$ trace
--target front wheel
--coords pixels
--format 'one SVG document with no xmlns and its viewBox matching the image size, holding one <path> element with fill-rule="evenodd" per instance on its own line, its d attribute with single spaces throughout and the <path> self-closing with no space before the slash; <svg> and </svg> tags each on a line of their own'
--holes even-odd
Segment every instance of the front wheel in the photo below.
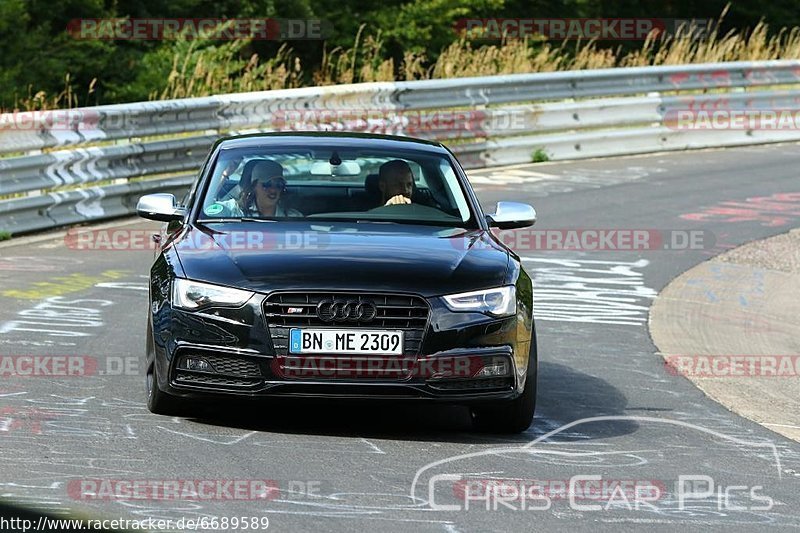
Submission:
<svg viewBox="0 0 800 533">
<path fill-rule="evenodd" d="M 148 410 L 154 414 L 167 415 L 175 415 L 180 413 L 184 403 L 179 399 L 160 390 L 158 386 L 158 382 L 157 365 L 155 359 L 155 353 L 151 327 L 148 319 L 148 326 L 146 338 L 148 354 L 152 353 L 154 360 L 147 370 L 146 377 L 147 403 Z"/>
<path fill-rule="evenodd" d="M 537 352 L 535 335 L 532 335 L 525 386 L 522 394 L 514 400 L 506 401 L 500 401 L 489 404 L 476 405 L 471 408 L 473 426 L 480 431 L 494 433 L 519 433 L 528 429 L 533 421 L 535 408 L 537 387 L 537 367 L 536 362 Z"/>
<path fill-rule="evenodd" d="M 177 415 L 181 413 L 183 404 L 180 399 L 161 391 L 158 386 L 157 372 L 155 362 L 146 377 L 147 391 L 147 406 L 149 411 L 155 414 L 164 415 Z"/>
</svg>

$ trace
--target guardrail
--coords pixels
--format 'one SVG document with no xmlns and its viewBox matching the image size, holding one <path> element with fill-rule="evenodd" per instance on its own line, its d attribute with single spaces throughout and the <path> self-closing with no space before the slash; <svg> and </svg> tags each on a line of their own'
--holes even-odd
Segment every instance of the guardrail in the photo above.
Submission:
<svg viewBox="0 0 800 533">
<path fill-rule="evenodd" d="M 74 223 L 115 217 L 133 213 L 138 196 L 152 192 L 180 193 L 188 187 L 212 143 L 221 135 L 246 131 L 317 130 L 360 131 L 406 135 L 444 141 L 455 151 L 466 168 L 530 162 L 534 154 L 552 159 L 569 159 L 724 146 L 800 140 L 800 123 L 764 128 L 745 126 L 725 129 L 696 121 L 703 113 L 771 111 L 800 113 L 800 60 L 625 68 L 306 88 L 43 112 L 0 115 L 0 229 L 17 234 Z"/>
</svg>

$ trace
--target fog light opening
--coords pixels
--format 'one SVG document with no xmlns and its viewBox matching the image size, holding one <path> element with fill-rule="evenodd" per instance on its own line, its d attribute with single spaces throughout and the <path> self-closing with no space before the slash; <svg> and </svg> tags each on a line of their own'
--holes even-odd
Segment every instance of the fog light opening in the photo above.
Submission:
<svg viewBox="0 0 800 533">
<path fill-rule="evenodd" d="M 473 376 L 477 378 L 484 377 L 504 377 L 510 375 L 510 366 L 506 360 L 494 360 L 483 364 L 485 365 Z"/>
<path fill-rule="evenodd" d="M 180 368 L 186 370 L 206 372 L 213 372 L 214 369 L 209 362 L 204 359 L 200 357 L 184 357 L 181 362 Z"/>
</svg>

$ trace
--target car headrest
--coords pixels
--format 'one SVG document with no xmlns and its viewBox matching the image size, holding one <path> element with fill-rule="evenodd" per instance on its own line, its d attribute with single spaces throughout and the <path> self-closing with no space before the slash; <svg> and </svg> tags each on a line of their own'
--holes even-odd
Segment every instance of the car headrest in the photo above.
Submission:
<svg viewBox="0 0 800 533">
<path fill-rule="evenodd" d="M 240 190 L 244 190 L 250 187 L 251 182 L 252 178 L 252 174 L 254 167 L 262 160 L 254 159 L 247 162 L 244 166 L 242 170 L 241 179 L 239 183 Z"/>
<path fill-rule="evenodd" d="M 380 190 L 378 186 L 379 178 L 379 174 L 369 174 L 365 179 L 365 183 L 364 187 L 367 193 L 374 195 L 380 195 Z"/>
</svg>

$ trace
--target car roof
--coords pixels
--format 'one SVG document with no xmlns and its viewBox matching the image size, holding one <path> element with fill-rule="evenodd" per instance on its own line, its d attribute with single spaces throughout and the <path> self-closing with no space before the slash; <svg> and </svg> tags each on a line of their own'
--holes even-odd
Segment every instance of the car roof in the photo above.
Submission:
<svg viewBox="0 0 800 533">
<path fill-rule="evenodd" d="M 438 154 L 449 154 L 448 150 L 440 143 L 409 137 L 349 132 L 270 132 L 225 137 L 217 141 L 217 146 L 222 149 L 276 146 L 296 146 L 309 147 L 334 145 L 345 149 L 349 148 L 391 150 L 410 150 Z"/>
</svg>

